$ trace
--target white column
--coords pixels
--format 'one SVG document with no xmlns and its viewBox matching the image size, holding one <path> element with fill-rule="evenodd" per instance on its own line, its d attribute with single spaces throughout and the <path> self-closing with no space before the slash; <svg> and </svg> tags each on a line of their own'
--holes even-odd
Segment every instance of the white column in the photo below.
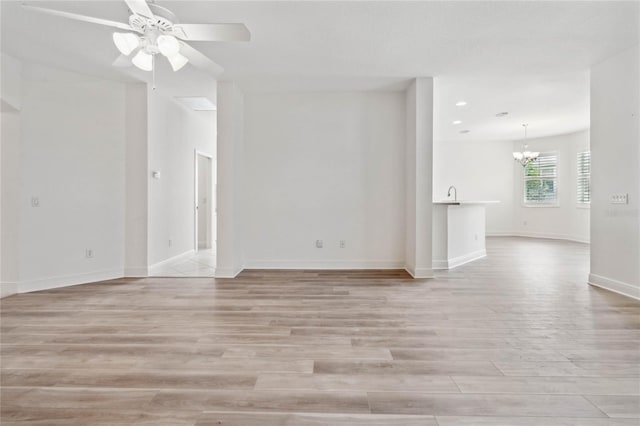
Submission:
<svg viewBox="0 0 640 426">
<path fill-rule="evenodd" d="M 427 77 L 415 79 L 407 90 L 406 97 L 407 130 L 406 149 L 406 230 L 405 269 L 415 278 L 428 278 L 433 276 L 432 267 L 432 200 L 433 158 L 433 78 Z"/>
<path fill-rule="evenodd" d="M 216 277 L 221 278 L 233 278 L 244 268 L 243 205 L 244 127 L 244 101 L 243 94 L 233 82 L 222 81 L 218 83 L 217 96 L 217 123 L 218 127 L 217 144 L 217 248 Z"/>
<path fill-rule="evenodd" d="M 149 183 L 148 150 L 148 117 L 147 84 L 129 84 L 126 88 L 126 118 L 125 127 L 126 135 L 125 158 L 125 265 L 124 276 L 129 277 L 144 277 L 148 275 L 148 187 Z"/>
</svg>

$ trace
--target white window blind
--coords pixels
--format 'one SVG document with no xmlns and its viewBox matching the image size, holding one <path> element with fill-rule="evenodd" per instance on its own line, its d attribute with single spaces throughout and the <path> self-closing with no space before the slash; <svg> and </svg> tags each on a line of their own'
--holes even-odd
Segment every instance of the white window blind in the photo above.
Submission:
<svg viewBox="0 0 640 426">
<path fill-rule="evenodd" d="M 531 205 L 557 204 L 557 155 L 554 153 L 541 153 L 536 161 L 529 163 L 524 170 L 524 203 Z"/>
<path fill-rule="evenodd" d="M 590 203 L 590 170 L 591 166 L 590 161 L 590 151 L 579 152 L 577 158 L 577 203 L 586 204 Z"/>
</svg>

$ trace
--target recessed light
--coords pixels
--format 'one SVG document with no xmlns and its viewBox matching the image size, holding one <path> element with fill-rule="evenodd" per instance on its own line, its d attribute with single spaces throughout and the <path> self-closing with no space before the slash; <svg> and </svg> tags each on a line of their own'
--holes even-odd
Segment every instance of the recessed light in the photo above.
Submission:
<svg viewBox="0 0 640 426">
<path fill-rule="evenodd" d="M 467 104 L 467 102 L 465 101 L 460 101 L 455 104 L 455 105 L 459 107 L 466 106 Z"/>
<path fill-rule="evenodd" d="M 460 120 L 456 120 L 452 122 L 452 124 L 457 125 L 462 123 L 462 121 Z"/>
<path fill-rule="evenodd" d="M 497 117 L 503 117 L 508 115 L 510 113 L 506 112 L 500 112 L 495 115 Z"/>
<path fill-rule="evenodd" d="M 458 133 L 464 134 L 468 133 L 471 131 L 466 129 L 464 130 L 462 130 Z"/>
</svg>

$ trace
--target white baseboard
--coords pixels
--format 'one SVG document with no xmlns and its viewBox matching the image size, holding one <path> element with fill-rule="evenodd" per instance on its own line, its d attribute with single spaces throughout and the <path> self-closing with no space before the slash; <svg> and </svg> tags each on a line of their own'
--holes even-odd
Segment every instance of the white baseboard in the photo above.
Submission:
<svg viewBox="0 0 640 426">
<path fill-rule="evenodd" d="M 115 269 L 111 270 L 107 270 L 90 272 L 86 273 L 52 277 L 26 281 L 22 281 L 18 283 L 18 293 L 23 293 L 57 288 L 89 283 L 113 279 L 122 278 L 124 274 L 122 269 Z"/>
<path fill-rule="evenodd" d="M 502 231 L 500 232 L 486 232 L 485 236 L 488 237 L 513 237 L 517 235 L 513 232 Z"/>
<path fill-rule="evenodd" d="M 640 287 L 627 283 L 594 274 L 589 274 L 588 281 L 589 284 L 598 287 L 629 297 L 640 300 Z"/>
<path fill-rule="evenodd" d="M 224 268 L 216 267 L 215 272 L 215 278 L 234 278 L 241 272 L 245 269 L 244 265 L 241 266 L 233 268 Z"/>
<path fill-rule="evenodd" d="M 149 275 L 149 268 L 145 267 L 129 267 L 124 269 L 124 277 L 129 278 L 137 278 L 148 277 Z"/>
<path fill-rule="evenodd" d="M 148 269 L 149 270 L 153 269 L 154 268 L 160 267 L 166 264 L 181 260 L 181 259 L 185 259 L 195 255 L 195 251 L 193 248 L 182 253 L 151 265 Z"/>
<path fill-rule="evenodd" d="M 563 240 L 581 243 L 585 244 L 589 244 L 591 242 L 587 239 L 585 239 L 568 235 L 562 234 L 537 233 L 529 232 L 493 232 L 491 233 L 487 233 L 485 237 L 516 237 L 533 238 L 546 239 Z"/>
<path fill-rule="evenodd" d="M 433 260 L 433 269 L 437 270 L 450 269 L 454 268 L 473 261 L 486 257 L 486 250 L 482 249 L 465 255 L 449 259 L 443 260 Z"/>
<path fill-rule="evenodd" d="M 434 278 L 433 268 L 416 268 L 411 266 L 405 265 L 404 267 L 405 271 L 411 275 L 414 279 L 433 278 Z"/>
<path fill-rule="evenodd" d="M 404 269 L 404 261 L 382 260 L 325 260 L 283 261 L 261 260 L 252 260 L 246 262 L 246 269 L 273 269 L 306 270 L 353 270 L 384 269 Z"/>
<path fill-rule="evenodd" d="M 4 282 L 0 282 L 0 298 L 3 298 L 18 293 L 18 282 L 12 282 L 6 281 Z"/>
</svg>

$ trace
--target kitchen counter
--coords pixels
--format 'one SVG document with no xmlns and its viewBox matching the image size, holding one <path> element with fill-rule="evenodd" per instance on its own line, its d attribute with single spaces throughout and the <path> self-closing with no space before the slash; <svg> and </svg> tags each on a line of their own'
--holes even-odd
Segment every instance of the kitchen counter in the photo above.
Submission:
<svg viewBox="0 0 640 426">
<path fill-rule="evenodd" d="M 497 203 L 500 201 L 458 200 L 442 200 L 433 202 L 433 241 L 432 245 L 433 261 L 433 269 L 450 269 L 481 258 L 486 256 L 485 236 L 486 216 L 485 205 Z"/>
</svg>

